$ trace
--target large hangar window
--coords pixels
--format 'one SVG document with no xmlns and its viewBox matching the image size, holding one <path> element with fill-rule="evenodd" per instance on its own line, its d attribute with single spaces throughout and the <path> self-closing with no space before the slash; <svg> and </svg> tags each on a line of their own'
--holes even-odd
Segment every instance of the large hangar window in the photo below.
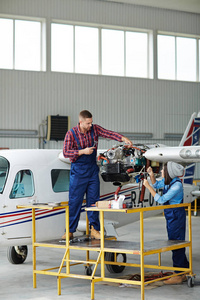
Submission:
<svg viewBox="0 0 200 300">
<path fill-rule="evenodd" d="M 74 71 L 73 62 L 73 54 L 74 50 L 73 43 L 73 26 L 71 25 L 58 24 L 54 24 L 51 28 L 51 70 L 53 71 L 66 72 L 72 72 Z"/>
<path fill-rule="evenodd" d="M 124 76 L 124 32 L 120 30 L 116 30 L 102 29 L 102 74 L 105 75 L 111 75 Z"/>
<path fill-rule="evenodd" d="M 149 74 L 148 73 L 149 68 L 150 68 L 148 60 L 149 60 L 149 46 L 150 48 L 149 41 L 149 34 L 144 32 L 133 32 L 127 31 L 126 34 L 126 74 L 127 76 L 136 77 L 140 77 L 147 78 Z"/>
<path fill-rule="evenodd" d="M 99 53 L 98 38 L 98 30 L 97 28 L 89 27 L 76 26 L 75 29 L 75 71 L 76 73 L 80 73 L 97 74 L 98 72 L 98 57 Z"/>
<path fill-rule="evenodd" d="M 200 82 L 200 40 L 199 38 L 198 45 L 198 51 L 199 49 L 198 53 L 198 57 L 199 59 L 198 58 L 199 63 L 198 67 L 199 73 L 198 71 L 199 80 Z"/>
<path fill-rule="evenodd" d="M 98 29 L 93 27 L 74 26 L 70 25 L 58 24 L 53 24 L 51 32 L 51 71 L 68 72 L 72 72 L 90 74 L 98 74 L 98 60 L 99 52 Z"/>
<path fill-rule="evenodd" d="M 0 45 L 1 43 L 0 52 L 0 66 L 1 68 L 12 69 L 13 67 L 13 20 L 7 19 L 0 19 Z"/>
<path fill-rule="evenodd" d="M 158 34 L 157 40 L 158 52 L 157 50 L 158 56 L 158 79 L 166 79 L 188 81 L 199 81 L 199 58 L 200 54 L 199 47 L 200 43 L 198 37 L 194 37 L 165 34 Z"/>
<path fill-rule="evenodd" d="M 116 28 L 106 28 L 89 25 L 61 24 L 59 22 L 51 23 L 51 70 L 59 72 L 70 72 L 88 74 L 96 74 L 116 76 L 141 77 L 144 78 L 153 78 L 152 61 L 152 31 L 140 31 L 127 29 L 127 30 Z"/>
<path fill-rule="evenodd" d="M 43 41 L 44 33 L 44 22 L 41 20 L 34 20 L 7 18 L 0 18 L 0 45 L 1 43 L 0 52 L 0 68 L 9 69 L 23 70 L 40 71 L 45 71 L 45 67 L 43 62 L 45 61 L 44 52 L 45 54 Z"/>
</svg>

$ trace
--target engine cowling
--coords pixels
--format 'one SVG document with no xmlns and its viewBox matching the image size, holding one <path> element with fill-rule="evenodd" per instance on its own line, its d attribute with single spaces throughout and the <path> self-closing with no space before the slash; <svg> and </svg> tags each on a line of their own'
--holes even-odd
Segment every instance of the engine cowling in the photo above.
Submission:
<svg viewBox="0 0 200 300">
<path fill-rule="evenodd" d="M 145 153 L 144 146 L 142 145 L 136 147 L 136 146 L 128 148 L 127 146 L 123 146 L 119 145 L 101 153 L 98 158 L 100 166 L 100 173 L 104 181 L 109 182 L 126 182 L 133 181 L 133 175 L 145 169 L 146 159 L 143 155 Z"/>
</svg>

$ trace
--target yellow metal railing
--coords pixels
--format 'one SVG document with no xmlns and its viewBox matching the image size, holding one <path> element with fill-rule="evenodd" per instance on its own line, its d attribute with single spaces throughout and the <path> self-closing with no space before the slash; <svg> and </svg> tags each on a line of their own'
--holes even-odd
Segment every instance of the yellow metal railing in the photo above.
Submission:
<svg viewBox="0 0 200 300">
<path fill-rule="evenodd" d="M 91 280 L 91 299 L 94 299 L 94 284 L 99 281 L 120 283 L 123 284 L 129 284 L 137 285 L 141 286 L 141 300 L 144 300 L 145 285 L 153 282 L 163 280 L 163 278 L 157 278 L 151 281 L 145 282 L 145 274 L 144 272 L 145 268 L 164 270 L 180 271 L 180 275 L 187 274 L 193 277 L 192 268 L 192 242 L 191 219 L 191 203 L 184 203 L 186 204 L 172 205 L 168 206 L 165 205 L 153 207 L 125 209 L 108 209 L 88 208 L 87 210 L 99 211 L 100 215 L 101 247 L 101 277 Z M 182 241 L 182 243 L 177 243 L 180 241 L 174 241 L 174 244 L 168 245 L 164 244 L 158 248 L 156 248 L 156 242 L 154 249 L 147 249 L 144 245 L 144 226 L 143 213 L 148 211 L 165 209 L 171 207 L 169 208 L 178 207 L 183 207 L 188 208 L 188 219 L 189 241 Z M 110 247 L 112 248 L 107 247 L 104 238 L 104 212 L 110 212 L 114 211 L 115 212 L 136 213 L 140 213 L 140 241 L 138 249 L 134 250 L 134 244 L 132 250 L 126 248 L 127 244 L 132 244 L 129 242 L 124 242 L 125 247 L 121 249 Z M 124 263 L 121 265 L 133 266 L 141 267 L 140 268 L 141 281 L 132 280 L 128 280 L 113 278 L 109 278 L 105 277 L 105 269 L 104 252 L 111 252 L 131 254 L 140 255 L 140 264 L 131 265 L 131 264 Z M 189 247 L 189 268 L 178 268 L 166 266 L 161 266 L 161 253 L 187 247 Z M 152 254 L 158 254 L 158 265 L 150 265 L 144 264 L 144 257 Z M 176 276 L 176 274 L 174 274 L 165 277 L 165 279 Z M 121 263 L 117 262 L 113 264 L 119 265 Z"/>
<path fill-rule="evenodd" d="M 193 211 L 194 211 L 194 216 L 197 216 L 197 213 L 199 209 L 197 206 L 197 199 L 198 201 L 197 197 L 194 201 L 194 208 L 190 209 Z M 200 183 L 200 179 L 196 179 L 192 181 L 194 182 L 193 183 L 197 186 L 197 183 Z"/>
<path fill-rule="evenodd" d="M 117 283 L 137 285 L 141 287 L 141 300 L 144 300 L 145 285 L 156 281 L 163 280 L 163 278 L 158 278 L 145 282 L 145 268 L 163 270 L 180 271 L 180 274 L 186 274 L 193 277 L 192 268 L 192 252 L 191 207 L 191 203 L 187 203 L 176 205 L 160 205 L 153 207 L 148 207 L 116 209 L 103 209 L 94 207 L 90 208 L 86 208 L 86 211 L 98 211 L 100 215 L 100 226 L 101 240 L 95 240 L 95 245 L 91 243 L 94 241 L 92 240 L 86 243 L 69 243 L 69 206 L 65 203 L 57 207 L 39 206 L 41 205 L 18 206 L 18 208 L 32 208 L 32 238 L 33 260 L 33 287 L 36 288 L 36 274 L 57 276 L 57 287 L 58 295 L 61 295 L 61 278 L 77 278 L 86 279 L 91 281 L 91 299 L 94 299 L 94 284 L 97 282 L 113 282 Z M 160 241 L 160 244 L 152 243 L 155 244 L 153 248 L 148 246 L 148 242 L 145 244 L 144 237 L 144 220 L 143 216 L 144 212 L 155 210 L 160 210 L 174 207 L 184 207 L 188 209 L 188 221 L 189 241 L 174 241 L 170 243 L 167 241 Z M 37 208 L 44 209 L 57 209 L 64 208 L 66 215 L 66 243 L 61 245 L 58 243 L 53 242 L 53 244 L 47 243 L 38 243 L 36 239 L 35 210 Z M 118 213 L 140 213 L 140 239 L 139 243 L 114 241 L 104 238 L 104 213 L 106 211 Z M 59 267 L 37 270 L 36 265 L 36 247 L 52 247 L 64 249 L 64 254 Z M 162 266 L 161 261 L 161 253 L 186 247 L 189 247 L 189 268 L 178 268 L 166 266 Z M 105 277 L 105 264 L 133 267 L 139 267 L 141 279 L 140 281 Z M 140 256 L 140 263 L 136 264 L 115 261 L 110 262 L 105 260 L 105 253 L 108 252 L 115 253 L 114 258 L 119 253 L 131 254 Z M 94 265 L 94 268 L 91 274 L 85 275 L 72 273 L 71 267 L 78 264 L 84 264 L 88 266 Z M 70 258 L 71 250 L 86 251 L 86 260 L 74 260 Z M 144 257 L 153 254 L 158 254 L 158 262 L 156 265 L 144 264 Z M 89 260 L 89 251 L 94 251 L 98 252 L 97 260 Z M 100 265 L 100 276 L 95 276 L 98 265 Z M 87 226 L 86 233 L 89 234 L 89 227 L 88 220 L 86 220 Z M 165 277 L 166 279 L 177 275 L 172 273 L 172 275 Z"/>
</svg>

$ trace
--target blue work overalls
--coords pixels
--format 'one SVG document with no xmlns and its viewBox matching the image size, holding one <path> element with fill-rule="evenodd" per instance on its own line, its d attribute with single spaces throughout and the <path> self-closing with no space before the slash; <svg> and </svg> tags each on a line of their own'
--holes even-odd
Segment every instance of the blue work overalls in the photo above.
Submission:
<svg viewBox="0 0 200 300">
<path fill-rule="evenodd" d="M 168 239 L 171 240 L 185 240 L 186 219 L 186 213 L 184 207 L 180 207 L 178 208 L 173 208 L 165 209 L 164 212 L 167 224 Z M 180 248 L 182 249 L 172 250 L 172 253 L 173 267 L 189 268 L 189 263 L 185 254 L 185 248 Z M 175 182 L 180 181 L 180 182 L 182 181 L 178 179 L 172 183 L 169 187 L 170 188 Z M 165 187 L 162 194 L 164 194 L 168 191 Z M 168 200 L 165 204 L 166 205 L 170 204 Z M 183 203 L 183 200 L 180 202 Z"/>
<path fill-rule="evenodd" d="M 84 196 L 86 193 L 86 206 L 89 207 L 94 204 L 99 200 L 100 192 L 99 172 L 99 168 L 96 163 L 96 151 L 94 150 L 92 154 L 88 155 L 82 154 L 84 155 L 79 156 L 77 160 L 71 164 L 70 178 L 69 193 L 69 230 L 71 233 L 75 232 L 78 225 L 79 220 Z M 90 223 L 90 227 L 92 224 L 94 228 L 99 231 L 100 229 L 99 216 L 98 212 L 87 212 L 88 218 Z M 78 150 L 81 150 L 80 142 L 72 128 L 71 130 L 78 146 Z M 93 127 L 91 128 L 92 146 L 94 143 L 94 137 L 93 139 L 94 132 Z"/>
</svg>

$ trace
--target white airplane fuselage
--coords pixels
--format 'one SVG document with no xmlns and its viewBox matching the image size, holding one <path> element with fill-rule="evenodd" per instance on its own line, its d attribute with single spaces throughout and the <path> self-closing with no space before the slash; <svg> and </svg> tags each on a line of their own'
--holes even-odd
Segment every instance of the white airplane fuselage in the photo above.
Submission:
<svg viewBox="0 0 200 300">
<path fill-rule="evenodd" d="M 68 192 L 69 182 L 70 164 L 59 159 L 60 150 L 2 150 L 0 153 L 0 158 L 3 164 L 0 175 L 0 246 L 25 245 L 31 244 L 32 240 L 32 209 L 17 209 L 17 205 L 29 205 L 35 203 L 45 203 L 54 202 L 58 203 L 68 201 Z M 37 241 L 43 241 L 53 239 L 60 238 L 64 232 L 65 228 L 65 209 L 55 210 L 46 210 L 36 209 L 36 229 Z M 128 214 L 109 212 L 105 214 L 105 219 L 114 221 L 116 228 L 139 220 L 139 213 Z M 132 202 L 137 208 L 139 204 L 139 193 L 142 183 L 130 183 L 122 187 L 120 194 L 125 195 L 125 201 Z M 114 194 L 117 188 L 111 182 L 103 182 L 100 175 L 100 200 L 114 200 Z M 191 196 L 191 191 L 195 189 L 193 185 L 184 185 L 184 202 L 192 202 L 195 198 Z M 156 205 L 147 190 L 142 204 L 146 207 Z M 157 210 L 148 213 L 145 217 L 154 215 L 161 212 Z M 81 213 L 81 221 L 85 220 L 85 213 Z M 65 187 L 63 192 L 63 184 Z"/>
<path fill-rule="evenodd" d="M 57 169 L 71 169 L 57 158 L 61 150 L 9 150 L 7 151 L 1 151 L 0 155 L 8 160 L 9 164 L 9 168 L 8 173 L 3 191 L 0 194 L 0 244 L 7 245 L 26 245 L 31 243 L 32 213 L 31 209 L 17 209 L 17 205 L 29 205 L 35 203 L 59 202 L 68 200 L 68 192 L 53 192 L 51 178 L 51 171 Z M 44 210 L 36 210 L 36 215 L 37 223 L 41 228 L 45 228 L 44 232 L 37 231 L 37 233 L 40 240 L 44 236 L 46 239 L 58 236 L 58 232 L 64 230 L 64 215 L 63 211 L 55 212 Z M 30 170 L 32 175 L 31 177 L 32 187 L 30 191 L 26 192 L 26 187 L 30 188 L 30 183 L 24 185 L 25 192 L 15 198 L 11 195 L 16 177 L 21 170 Z"/>
</svg>

